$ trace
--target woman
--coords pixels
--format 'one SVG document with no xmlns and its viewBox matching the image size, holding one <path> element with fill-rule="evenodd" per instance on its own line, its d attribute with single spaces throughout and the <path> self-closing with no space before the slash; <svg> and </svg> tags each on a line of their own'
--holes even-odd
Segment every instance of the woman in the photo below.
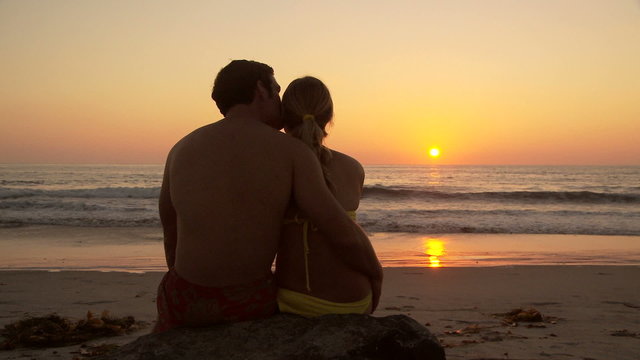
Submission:
<svg viewBox="0 0 640 360">
<path fill-rule="evenodd" d="M 279 288 L 278 293 L 278 304 L 282 312 L 293 313 L 309 317 L 332 313 L 371 313 L 371 287 L 368 277 L 349 268 L 340 262 L 325 243 L 323 237 L 297 208 L 293 202 L 287 212 L 277 257 L 276 276 Z M 287 133 L 306 143 L 319 158 L 327 184 L 345 211 L 355 219 L 355 211 L 359 205 L 364 178 L 364 171 L 360 163 L 348 155 L 329 149 L 322 144 L 327 135 L 326 128 L 333 118 L 333 105 L 329 91 L 321 81 L 312 77 L 303 77 L 293 81 L 284 92 L 282 100 L 284 128 Z"/>
</svg>

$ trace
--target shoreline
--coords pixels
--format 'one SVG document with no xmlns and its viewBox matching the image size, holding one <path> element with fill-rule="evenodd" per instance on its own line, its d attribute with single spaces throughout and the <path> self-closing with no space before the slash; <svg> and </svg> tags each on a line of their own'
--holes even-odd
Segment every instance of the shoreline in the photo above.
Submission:
<svg viewBox="0 0 640 360">
<path fill-rule="evenodd" d="M 513 266 L 599 265 L 632 266 L 640 265 L 640 236 L 620 235 L 517 234 L 427 234 L 405 233 L 370 233 L 370 239 L 384 267 L 443 267 L 447 268 Z M 0 271 L 13 270 L 82 271 L 161 272 L 166 270 L 161 229 L 154 227 L 109 227 L 26 226 L 15 228 L 0 228 Z"/>
<path fill-rule="evenodd" d="M 596 265 L 574 266 L 542 266 L 461 267 L 439 268 L 386 267 L 381 301 L 375 316 L 406 314 L 423 324 L 443 342 L 448 359 L 495 358 L 523 359 L 546 358 L 636 359 L 640 349 L 640 282 L 632 280 L 640 278 L 640 266 L 608 266 Z M 116 316 L 132 316 L 151 325 L 127 336 L 93 340 L 93 344 L 111 343 L 123 344 L 149 332 L 156 315 L 155 302 L 156 289 L 163 272 L 152 272 L 140 274 L 117 272 L 74 271 L 0 271 L 0 327 L 27 315 L 40 316 L 55 312 L 61 316 L 80 319 L 89 311 L 98 314 L 105 310 Z M 79 345 L 63 348 L 35 349 L 18 349 L 0 352 L 0 359 L 19 359 L 26 354 L 35 359 L 55 359 L 78 350 Z M 535 308 L 548 320 L 529 328 L 525 322 L 515 326 L 505 325 L 498 313 L 506 313 L 516 308 Z"/>
</svg>

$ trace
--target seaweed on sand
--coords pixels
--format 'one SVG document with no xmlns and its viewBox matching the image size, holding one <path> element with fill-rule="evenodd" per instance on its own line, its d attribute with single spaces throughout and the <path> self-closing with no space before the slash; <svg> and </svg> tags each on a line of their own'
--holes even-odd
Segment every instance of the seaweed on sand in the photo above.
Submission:
<svg viewBox="0 0 640 360">
<path fill-rule="evenodd" d="M 137 321 L 131 316 L 119 318 L 110 316 L 109 312 L 105 311 L 97 318 L 89 311 L 84 319 L 75 321 L 52 314 L 41 317 L 31 317 L 8 324 L 0 333 L 5 339 L 0 345 L 0 350 L 9 350 L 19 347 L 58 347 L 82 343 L 96 338 L 121 335 L 132 332 L 145 326 L 144 322 Z"/>
<path fill-rule="evenodd" d="M 494 314 L 494 316 L 498 316 L 503 318 L 503 322 L 510 324 L 516 324 L 520 322 L 541 322 L 545 320 L 542 315 L 537 309 L 528 309 L 526 310 L 519 308 L 511 311 L 507 313 Z"/>
</svg>

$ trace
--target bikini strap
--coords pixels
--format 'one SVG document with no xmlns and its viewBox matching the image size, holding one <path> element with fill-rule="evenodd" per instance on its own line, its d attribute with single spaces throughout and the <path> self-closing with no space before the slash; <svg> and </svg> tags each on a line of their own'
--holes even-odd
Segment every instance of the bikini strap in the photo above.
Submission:
<svg viewBox="0 0 640 360">
<path fill-rule="evenodd" d="M 303 245 L 305 268 L 306 286 L 307 292 L 311 293 L 310 281 L 309 262 L 309 254 L 310 252 L 308 242 L 308 235 L 309 221 L 305 220 L 303 223 L 303 230 L 302 228 L 303 236 Z"/>
<path fill-rule="evenodd" d="M 285 219 L 283 224 L 302 224 L 303 247 L 305 268 L 306 288 L 309 293 L 311 293 L 310 281 L 309 262 L 309 258 L 310 250 L 308 242 L 308 235 L 310 225 L 312 231 L 317 231 L 318 229 L 310 223 L 309 219 L 299 219 L 297 213 L 293 219 Z M 347 214 L 352 220 L 356 221 L 356 211 L 346 211 Z"/>
</svg>

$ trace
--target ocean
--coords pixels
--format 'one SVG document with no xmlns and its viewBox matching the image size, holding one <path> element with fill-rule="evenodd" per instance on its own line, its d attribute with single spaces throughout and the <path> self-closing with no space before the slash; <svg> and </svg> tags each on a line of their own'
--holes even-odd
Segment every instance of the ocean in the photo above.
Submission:
<svg viewBox="0 0 640 360">
<path fill-rule="evenodd" d="M 640 167 L 478 166 L 386 166 L 365 166 L 366 176 L 362 200 L 358 212 L 358 221 L 367 232 L 383 266 L 402 267 L 428 267 L 542 265 L 640 265 Z M 157 205 L 163 170 L 163 165 L 0 165 L 0 270 L 86 270 L 148 272 L 165 270 L 165 264 Z"/>
<path fill-rule="evenodd" d="M 368 232 L 385 233 L 445 234 L 471 233 L 492 234 L 571 234 L 594 235 L 640 235 L 640 166 L 594 166 L 457 166 L 423 165 L 418 166 L 374 165 L 365 167 L 366 177 L 362 200 L 358 213 L 358 221 Z M 160 227 L 157 204 L 163 169 L 163 165 L 0 165 L 0 227 L 17 227 L 33 225 L 61 225 L 83 227 Z"/>
</svg>

